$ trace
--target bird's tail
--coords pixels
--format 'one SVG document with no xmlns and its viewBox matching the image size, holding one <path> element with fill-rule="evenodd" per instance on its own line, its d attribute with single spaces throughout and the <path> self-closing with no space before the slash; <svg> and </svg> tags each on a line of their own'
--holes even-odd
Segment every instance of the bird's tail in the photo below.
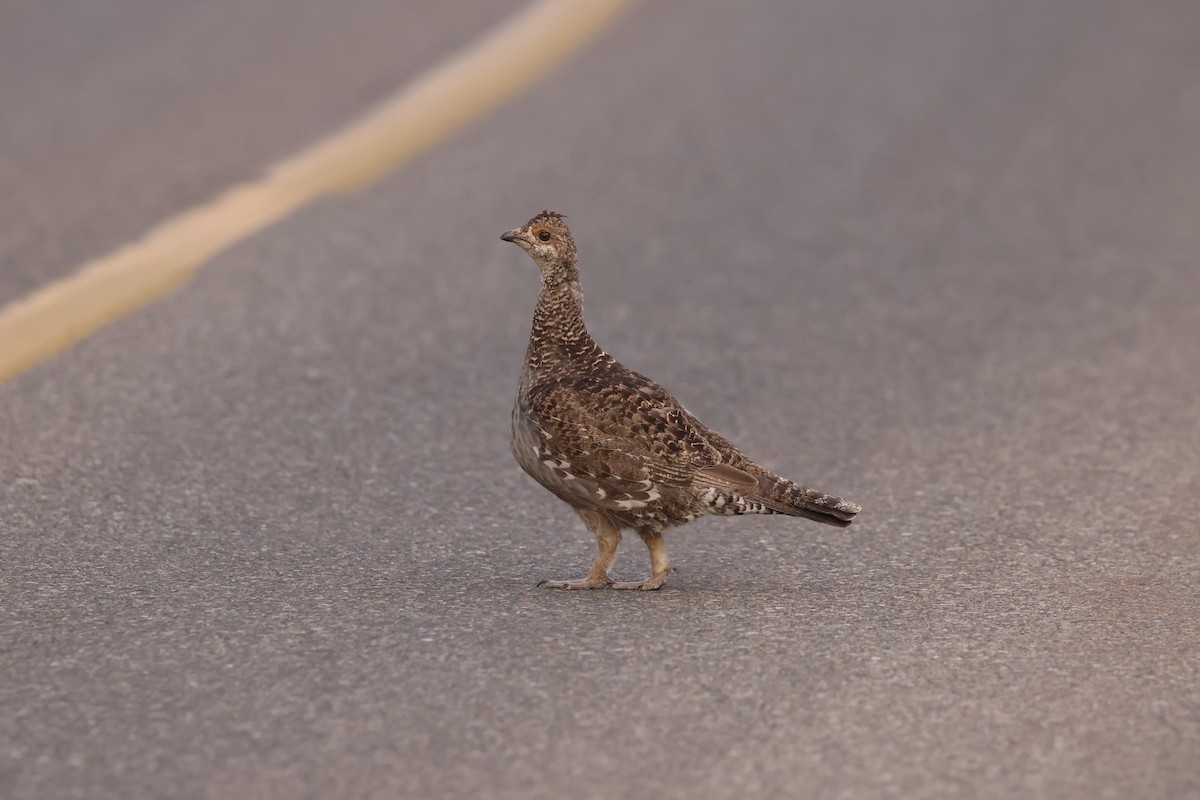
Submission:
<svg viewBox="0 0 1200 800">
<path fill-rule="evenodd" d="M 805 487 L 775 475 L 770 474 L 760 476 L 757 494 L 764 506 L 777 513 L 808 518 L 815 521 L 840 527 L 848 527 L 862 508 L 858 504 Z"/>
</svg>

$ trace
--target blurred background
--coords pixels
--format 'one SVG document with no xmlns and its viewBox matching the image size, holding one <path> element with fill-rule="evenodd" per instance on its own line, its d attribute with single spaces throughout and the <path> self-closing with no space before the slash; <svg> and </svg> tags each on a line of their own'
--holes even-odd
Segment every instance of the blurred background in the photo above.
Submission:
<svg viewBox="0 0 1200 800">
<path fill-rule="evenodd" d="M 362 191 L 319 200 L 218 255 L 190 284 L 0 386 L 0 793 L 6 797 L 540 797 L 564 795 L 916 797 L 1200 797 L 1200 370 L 1200 147 L 1200 5 L 1189 2 L 934 0 L 655 2 L 632 3 L 611 28 L 525 92 Z M 516 16 L 521 2 L 0 2 L 0 306 L 21 299 L 326 137 Z M 593 547 L 574 514 L 522 475 L 508 452 L 509 414 L 539 283 L 532 264 L 498 235 L 547 207 L 567 214 L 579 246 L 590 330 L 611 354 L 670 388 L 694 413 L 779 473 L 862 503 L 865 512 L 846 532 L 778 518 L 706 519 L 667 537 L 676 573 L 660 593 L 535 591 L 535 582 L 584 572 Z M 640 542 L 625 542 L 615 576 L 642 575 Z"/>
</svg>

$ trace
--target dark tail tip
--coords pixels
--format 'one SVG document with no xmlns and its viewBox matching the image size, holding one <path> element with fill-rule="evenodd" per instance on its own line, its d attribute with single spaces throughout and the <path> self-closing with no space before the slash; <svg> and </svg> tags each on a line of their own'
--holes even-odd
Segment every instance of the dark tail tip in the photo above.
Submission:
<svg viewBox="0 0 1200 800">
<path fill-rule="evenodd" d="M 847 527 L 861 510 L 861 506 L 848 500 L 816 491 L 775 476 L 764 476 L 760 481 L 760 488 L 767 499 L 767 505 L 778 512 L 807 518 L 819 522 L 839 527 Z"/>
</svg>

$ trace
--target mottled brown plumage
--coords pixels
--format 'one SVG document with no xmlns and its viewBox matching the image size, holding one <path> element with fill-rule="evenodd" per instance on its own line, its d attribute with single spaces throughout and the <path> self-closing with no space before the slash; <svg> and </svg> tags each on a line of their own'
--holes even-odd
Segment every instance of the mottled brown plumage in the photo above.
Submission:
<svg viewBox="0 0 1200 800">
<path fill-rule="evenodd" d="M 598 347 L 585 328 L 575 244 L 562 215 L 546 210 L 521 227 L 507 232 L 501 237 L 522 247 L 541 268 L 543 287 L 537 305 L 512 420 L 512 451 L 520 466 L 541 485 L 574 508 L 598 539 L 599 553 L 587 578 L 571 581 L 543 581 L 540 585 L 556 588 L 658 589 L 670 573 L 661 532 L 708 514 L 787 514 L 845 527 L 861 509 L 857 504 L 795 484 L 752 462 L 723 437 L 707 428 L 660 385 L 626 368 Z M 608 575 L 623 529 L 634 529 L 649 547 L 653 575 L 642 582 L 615 583 Z"/>
</svg>

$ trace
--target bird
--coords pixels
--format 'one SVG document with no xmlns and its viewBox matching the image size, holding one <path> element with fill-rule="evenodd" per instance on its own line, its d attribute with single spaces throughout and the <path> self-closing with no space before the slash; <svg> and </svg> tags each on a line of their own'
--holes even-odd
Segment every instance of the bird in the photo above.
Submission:
<svg viewBox="0 0 1200 800">
<path fill-rule="evenodd" d="M 662 386 L 619 363 L 596 343 L 585 326 L 576 244 L 563 214 L 546 210 L 500 237 L 521 247 L 539 267 L 542 283 L 512 414 L 511 448 L 518 465 L 540 485 L 569 505 L 597 539 L 598 552 L 588 574 L 581 579 L 540 581 L 538 587 L 574 590 L 593 589 L 658 590 L 672 573 L 663 540 L 664 531 L 707 515 L 785 514 L 845 528 L 861 510 L 861 505 L 789 481 L 752 461 L 724 437 L 707 427 Z M 649 550 L 651 575 L 645 580 L 616 582 L 608 575 L 624 531 L 634 530 Z"/>
</svg>

